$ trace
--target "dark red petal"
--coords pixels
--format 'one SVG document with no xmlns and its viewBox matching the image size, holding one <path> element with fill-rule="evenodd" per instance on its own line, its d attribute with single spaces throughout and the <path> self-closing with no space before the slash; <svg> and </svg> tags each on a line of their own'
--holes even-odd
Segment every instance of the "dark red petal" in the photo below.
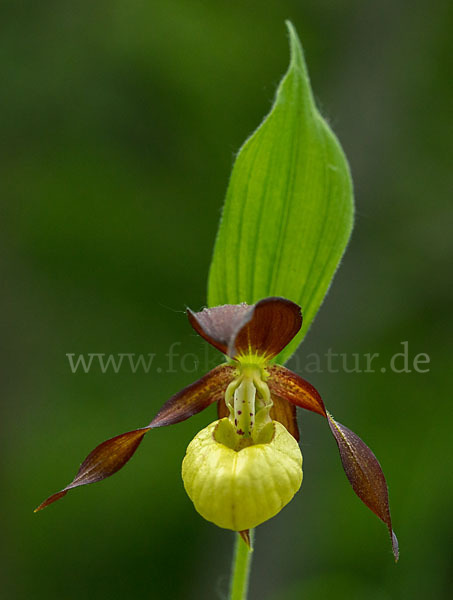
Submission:
<svg viewBox="0 0 453 600">
<path fill-rule="evenodd" d="M 393 552 L 396 562 L 399 557 L 398 542 L 392 527 L 389 504 L 387 483 L 379 463 L 374 454 L 362 440 L 353 432 L 333 419 L 331 415 L 327 413 L 328 422 L 338 446 L 342 463 L 346 474 L 356 494 L 387 526 L 391 537 Z"/>
<path fill-rule="evenodd" d="M 126 464 L 136 451 L 146 433 L 151 429 L 180 422 L 199 412 L 212 403 L 223 397 L 226 387 L 234 379 L 235 368 L 229 365 L 220 365 L 196 382 L 181 391 L 168 400 L 150 424 L 146 427 L 128 432 L 112 438 L 100 444 L 89 454 L 82 464 L 74 480 L 62 490 L 47 498 L 34 512 L 41 510 L 56 501 L 65 496 L 70 489 L 100 481 L 114 474 Z"/>
<path fill-rule="evenodd" d="M 114 474 L 126 464 L 136 451 L 144 436 L 150 429 L 150 427 L 134 430 L 114 437 L 102 443 L 98 446 L 89 454 L 80 467 L 74 480 L 61 491 L 54 494 L 48 498 L 35 509 L 35 513 L 56 501 L 65 496 L 70 489 L 100 481 Z"/>
<path fill-rule="evenodd" d="M 254 353 L 265 356 L 268 360 L 274 357 L 290 342 L 300 329 L 302 325 L 302 316 L 300 306 L 284 298 L 271 297 L 262 300 L 255 305 L 250 313 L 245 314 L 241 326 L 228 345 L 228 355 L 233 358 L 239 355 Z"/>
<path fill-rule="evenodd" d="M 272 394 L 273 405 L 270 412 L 271 418 L 281 423 L 294 438 L 298 441 L 300 440 L 300 435 L 297 421 L 296 406 L 281 398 Z"/>
<path fill-rule="evenodd" d="M 269 376 L 266 381 L 272 394 L 284 399 L 300 407 L 317 413 L 326 416 L 326 411 L 321 397 L 315 388 L 308 382 L 285 367 L 275 365 L 267 368 Z"/>
<path fill-rule="evenodd" d="M 206 308 L 199 312 L 194 312 L 187 308 L 187 314 L 190 322 L 195 331 L 213 346 L 225 354 L 227 354 L 229 343 L 238 329 L 243 323 L 243 319 L 250 311 L 251 307 L 245 303 L 237 305 L 226 305 L 210 308 Z"/>
<path fill-rule="evenodd" d="M 234 379 L 236 370 L 234 366 L 224 364 L 215 368 L 196 382 L 183 389 L 172 397 L 165 403 L 149 425 L 152 428 L 174 424 L 182 421 L 201 411 L 211 404 L 223 398 L 228 384 Z"/>
</svg>

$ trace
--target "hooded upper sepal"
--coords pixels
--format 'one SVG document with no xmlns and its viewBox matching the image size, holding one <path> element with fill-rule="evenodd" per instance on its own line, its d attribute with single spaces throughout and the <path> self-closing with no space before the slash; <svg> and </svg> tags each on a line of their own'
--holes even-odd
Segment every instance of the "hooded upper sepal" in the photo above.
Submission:
<svg viewBox="0 0 453 600">
<path fill-rule="evenodd" d="M 387 484 L 380 465 L 372 451 L 357 435 L 346 427 L 334 420 L 328 411 L 327 416 L 330 428 L 338 446 L 343 467 L 350 483 L 358 496 L 387 526 L 390 534 L 395 562 L 399 557 L 398 540 L 392 528 Z"/>
<path fill-rule="evenodd" d="M 302 316 L 300 307 L 290 300 L 279 297 L 269 297 L 258 302 L 252 308 L 250 317 L 246 315 L 241 326 L 230 341 L 228 349 L 229 356 L 236 357 L 251 355 L 257 355 L 270 360 L 279 354 L 290 342 L 302 327 Z"/>
<path fill-rule="evenodd" d="M 210 308 L 206 308 L 199 312 L 187 311 L 189 320 L 195 331 L 216 348 L 231 358 L 238 358 L 242 356 L 260 356 L 267 360 L 274 358 L 293 338 L 301 328 L 302 318 L 300 307 L 293 302 L 284 298 L 276 297 L 268 297 L 251 306 L 245 303 L 234 305 L 226 305 Z"/>
</svg>

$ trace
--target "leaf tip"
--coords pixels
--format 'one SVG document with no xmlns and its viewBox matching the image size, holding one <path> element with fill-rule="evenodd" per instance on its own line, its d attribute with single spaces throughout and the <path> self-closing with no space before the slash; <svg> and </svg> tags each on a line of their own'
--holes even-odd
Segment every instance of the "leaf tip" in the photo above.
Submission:
<svg viewBox="0 0 453 600">
<path fill-rule="evenodd" d="M 300 69 L 304 72 L 306 72 L 303 51 L 301 43 L 299 37 L 295 28 L 293 24 L 290 20 L 286 20 L 285 23 L 288 33 L 289 37 L 290 49 L 291 60 L 290 65 L 290 69 L 296 67 Z"/>
<path fill-rule="evenodd" d="M 285 22 L 288 32 L 290 36 L 295 36 L 297 35 L 293 24 L 290 19 L 286 19 Z"/>
</svg>

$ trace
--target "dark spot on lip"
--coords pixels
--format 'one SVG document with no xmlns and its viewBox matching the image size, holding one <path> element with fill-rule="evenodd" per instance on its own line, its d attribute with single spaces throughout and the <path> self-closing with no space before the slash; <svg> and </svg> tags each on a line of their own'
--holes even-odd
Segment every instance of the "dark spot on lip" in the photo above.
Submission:
<svg viewBox="0 0 453 600">
<path fill-rule="evenodd" d="M 237 427 L 237 422 L 238 422 L 236 418 L 235 420 L 235 424 Z"/>
<path fill-rule="evenodd" d="M 242 429 L 238 429 L 240 430 L 237 430 L 237 434 L 240 435 L 244 435 L 244 431 Z"/>
<path fill-rule="evenodd" d="M 251 418 L 253 415 L 252 411 L 250 414 Z"/>
<path fill-rule="evenodd" d="M 237 411 L 238 415 L 242 414 L 242 412 L 243 411 L 239 410 Z"/>
</svg>

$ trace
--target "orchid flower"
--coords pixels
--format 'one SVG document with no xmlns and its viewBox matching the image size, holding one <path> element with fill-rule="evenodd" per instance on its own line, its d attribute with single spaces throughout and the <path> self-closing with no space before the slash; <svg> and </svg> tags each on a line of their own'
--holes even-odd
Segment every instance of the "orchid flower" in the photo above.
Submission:
<svg viewBox="0 0 453 600">
<path fill-rule="evenodd" d="M 62 490 L 49 497 L 35 511 L 41 510 L 66 495 L 70 489 L 100 481 L 112 475 L 124 466 L 136 451 L 144 436 L 152 429 L 181 422 L 216 402 L 219 419 L 198 433 L 189 445 L 182 466 L 184 486 L 196 509 L 203 517 L 221 527 L 237 531 L 248 541 L 248 530 L 273 517 L 289 502 L 300 487 L 302 480 L 302 456 L 298 445 L 299 433 L 296 417 L 296 407 L 312 411 L 326 418 L 337 445 L 345 472 L 356 494 L 386 525 L 391 537 L 394 556 L 398 560 L 398 542 L 392 528 L 386 481 L 376 457 L 357 435 L 336 421 L 326 409 L 320 395 L 312 385 L 290 370 L 272 362 L 300 330 L 302 323 L 301 308 L 285 298 L 269 297 L 251 306 L 246 303 L 205 308 L 200 312 L 187 311 L 189 321 L 197 333 L 227 357 L 227 362 L 218 366 L 168 400 L 148 426 L 121 434 L 100 444 L 85 459 L 73 481 Z"/>
</svg>

